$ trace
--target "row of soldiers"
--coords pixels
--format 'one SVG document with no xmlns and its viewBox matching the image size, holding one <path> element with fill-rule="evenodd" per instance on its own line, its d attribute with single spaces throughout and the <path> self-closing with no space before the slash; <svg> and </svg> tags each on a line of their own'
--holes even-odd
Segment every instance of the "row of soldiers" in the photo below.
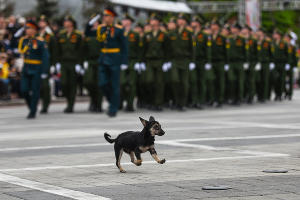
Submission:
<svg viewBox="0 0 300 200">
<path fill-rule="evenodd" d="M 47 113 L 50 101 L 50 94 L 49 79 L 52 73 L 60 73 L 63 93 L 67 100 L 67 106 L 64 113 L 72 113 L 76 96 L 78 76 L 83 76 L 83 82 L 89 92 L 91 99 L 89 110 L 93 112 L 102 112 L 102 97 L 104 93 L 113 106 L 110 107 L 110 116 L 115 116 L 116 112 L 126 104 L 125 111 L 134 111 L 134 101 L 137 97 L 137 107 L 161 111 L 165 105 L 181 111 L 187 106 L 201 109 L 205 105 L 216 105 L 220 107 L 225 103 L 231 103 L 237 105 L 245 101 L 252 103 L 255 97 L 261 102 L 269 100 L 274 89 L 275 93 L 275 100 L 282 100 L 283 96 L 292 99 L 293 83 L 293 68 L 297 66 L 297 54 L 296 47 L 290 42 L 294 35 L 288 34 L 284 35 L 279 31 L 275 31 L 272 37 L 268 36 L 262 28 L 255 32 L 248 27 L 241 27 L 237 24 L 221 26 L 216 20 L 204 25 L 199 17 L 194 17 L 189 24 L 188 15 L 180 14 L 175 18 L 171 18 L 166 26 L 162 25 L 160 17 L 155 14 L 151 15 L 148 23 L 144 25 L 138 24 L 133 28 L 134 19 L 127 14 L 121 21 L 122 26 L 116 23 L 108 25 L 100 22 L 100 15 L 95 16 L 89 21 L 83 34 L 75 29 L 76 22 L 70 15 L 64 19 L 63 28 L 56 36 L 49 31 L 47 19 L 43 16 L 38 21 L 37 41 L 43 41 L 47 44 L 49 65 L 47 72 L 41 74 L 41 90 L 42 108 L 41 113 Z M 19 43 L 19 51 L 25 55 L 25 64 L 35 65 L 34 52 L 26 57 L 25 45 L 22 38 Z M 28 104 L 31 110 L 28 118 L 35 118 L 39 87 L 38 86 L 32 96 L 35 100 Z M 112 68 L 108 72 L 103 66 L 111 64 L 115 62 L 120 74 L 113 77 L 108 82 L 105 74 L 114 74 Z M 120 31 L 124 38 L 112 40 Z M 115 41 L 121 44 L 122 48 L 112 48 Z M 28 84 L 23 84 L 23 91 L 28 91 Z M 289 81 L 288 87 L 285 85 L 287 77 Z M 115 53 L 122 56 L 114 57 Z M 108 55 L 103 57 L 98 54 Z M 100 63 L 103 68 L 98 68 Z M 115 16 L 115 12 L 109 10 Z"/>
</svg>

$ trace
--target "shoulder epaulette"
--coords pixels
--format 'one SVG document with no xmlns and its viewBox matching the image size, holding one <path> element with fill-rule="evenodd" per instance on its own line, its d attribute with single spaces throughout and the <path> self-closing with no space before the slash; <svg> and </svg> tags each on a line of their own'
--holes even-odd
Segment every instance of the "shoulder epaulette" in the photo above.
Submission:
<svg viewBox="0 0 300 200">
<path fill-rule="evenodd" d="M 63 34 L 66 33 L 66 30 L 64 29 L 60 31 L 59 34 Z"/>
<path fill-rule="evenodd" d="M 186 27 L 186 30 L 190 31 L 188 32 L 193 32 L 193 29 L 190 27 Z"/>
<path fill-rule="evenodd" d="M 123 29 L 123 26 L 118 24 L 113 25 L 117 28 L 122 29 Z"/>
<path fill-rule="evenodd" d="M 81 35 L 82 35 L 82 32 L 78 30 L 75 30 L 75 33 Z"/>
</svg>

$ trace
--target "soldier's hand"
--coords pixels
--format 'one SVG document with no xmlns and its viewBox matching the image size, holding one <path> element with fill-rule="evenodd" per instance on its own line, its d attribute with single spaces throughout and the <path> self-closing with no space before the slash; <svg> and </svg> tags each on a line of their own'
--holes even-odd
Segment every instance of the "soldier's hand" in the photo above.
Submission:
<svg viewBox="0 0 300 200">
<path fill-rule="evenodd" d="M 290 64 L 286 64 L 285 66 L 285 70 L 288 71 L 290 70 Z"/>
<path fill-rule="evenodd" d="M 205 70 L 209 71 L 211 68 L 211 64 L 210 63 L 206 63 L 205 66 Z"/>
<path fill-rule="evenodd" d="M 243 66 L 244 70 L 248 70 L 249 68 L 249 63 L 244 63 Z"/>
<path fill-rule="evenodd" d="M 48 75 L 43 73 L 42 75 L 41 73 L 41 79 L 45 79 L 49 76 Z"/>
<path fill-rule="evenodd" d="M 122 65 L 120 67 L 122 71 L 127 70 L 128 69 L 128 65 L 124 64 L 120 64 Z"/>
<path fill-rule="evenodd" d="M 75 65 L 75 70 L 77 74 L 80 74 L 81 70 L 81 66 L 78 64 Z"/>
<path fill-rule="evenodd" d="M 272 62 L 271 64 L 270 62 L 269 69 L 272 70 L 275 68 L 275 64 Z"/>
<path fill-rule="evenodd" d="M 189 70 L 191 71 L 195 69 L 196 67 L 195 63 L 190 63 L 189 66 Z"/>
<path fill-rule="evenodd" d="M 140 63 L 135 63 L 134 66 L 134 70 L 140 73 L 141 71 L 140 67 Z"/>
<path fill-rule="evenodd" d="M 84 71 L 85 70 L 87 70 L 89 65 L 88 61 L 84 61 L 83 64 Z"/>
<path fill-rule="evenodd" d="M 261 69 L 261 63 L 257 63 L 255 66 L 255 70 L 258 71 L 262 70 Z"/>
<path fill-rule="evenodd" d="M 163 63 L 162 68 L 163 72 L 167 72 L 168 71 L 168 67 L 169 67 L 168 63 Z"/>
<path fill-rule="evenodd" d="M 225 64 L 224 66 L 224 70 L 227 71 L 231 68 L 230 67 L 229 64 Z"/>
<path fill-rule="evenodd" d="M 146 65 L 143 61 L 141 64 L 140 62 L 140 67 L 141 71 L 146 71 Z"/>
<path fill-rule="evenodd" d="M 59 74 L 61 69 L 61 64 L 60 63 L 56 63 L 56 69 Z"/>
</svg>

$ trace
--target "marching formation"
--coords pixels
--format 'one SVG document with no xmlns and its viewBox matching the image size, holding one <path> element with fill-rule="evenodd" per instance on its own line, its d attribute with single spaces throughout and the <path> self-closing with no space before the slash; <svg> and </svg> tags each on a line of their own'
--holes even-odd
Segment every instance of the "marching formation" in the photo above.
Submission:
<svg viewBox="0 0 300 200">
<path fill-rule="evenodd" d="M 110 104 L 107 114 L 111 117 L 116 116 L 118 110 L 124 109 L 129 112 L 134 111 L 136 99 L 138 108 L 143 108 L 155 111 L 161 111 L 166 108 L 184 111 L 187 107 L 191 108 L 202 109 L 208 106 L 222 107 L 223 104 L 239 105 L 243 103 L 251 104 L 256 101 L 263 103 L 270 100 L 274 92 L 274 100 L 292 99 L 293 91 L 293 74 L 298 62 L 297 50 L 295 43 L 296 37 L 293 31 L 283 34 L 277 29 L 271 35 L 262 28 L 254 32 L 249 26 L 241 27 L 238 23 L 221 25 L 217 20 L 204 23 L 199 17 L 195 16 L 191 19 L 183 13 L 171 18 L 165 25 L 159 15 L 152 14 L 146 24 L 135 23 L 134 19 L 126 13 L 120 23 L 116 23 L 116 14 L 112 8 L 106 8 L 101 18 L 99 14 L 90 19 L 83 34 L 75 29 L 75 20 L 69 16 L 64 19 L 63 29 L 56 35 L 47 33 L 47 21 L 43 16 L 39 20 L 38 26 L 34 21 L 27 21 L 26 26 L 26 35 L 19 40 L 19 51 L 24 55 L 24 66 L 22 74 L 22 90 L 30 111 L 28 118 L 35 118 L 39 96 L 41 94 L 42 106 L 41 113 L 47 113 L 50 100 L 49 78 L 53 74 L 60 74 L 63 94 L 67 101 L 66 113 L 72 113 L 76 97 L 78 76 L 83 76 L 83 84 L 90 94 L 90 112 L 102 112 L 102 100 L 104 95 Z"/>
</svg>

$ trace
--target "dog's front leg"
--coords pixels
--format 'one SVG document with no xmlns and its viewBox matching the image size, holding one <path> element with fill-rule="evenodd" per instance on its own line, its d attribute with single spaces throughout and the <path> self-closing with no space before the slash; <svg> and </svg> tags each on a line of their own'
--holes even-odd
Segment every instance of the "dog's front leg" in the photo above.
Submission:
<svg viewBox="0 0 300 200">
<path fill-rule="evenodd" d="M 134 153 L 137 159 L 138 160 L 134 161 L 134 164 L 138 166 L 140 166 L 142 164 L 141 153 L 140 149 L 136 148 L 138 149 L 135 149 Z"/>
<path fill-rule="evenodd" d="M 157 157 L 157 153 L 154 147 L 153 147 L 149 149 L 149 151 L 154 160 L 160 164 L 163 164 L 167 161 L 164 159 L 160 160 L 158 156 Z"/>
</svg>

